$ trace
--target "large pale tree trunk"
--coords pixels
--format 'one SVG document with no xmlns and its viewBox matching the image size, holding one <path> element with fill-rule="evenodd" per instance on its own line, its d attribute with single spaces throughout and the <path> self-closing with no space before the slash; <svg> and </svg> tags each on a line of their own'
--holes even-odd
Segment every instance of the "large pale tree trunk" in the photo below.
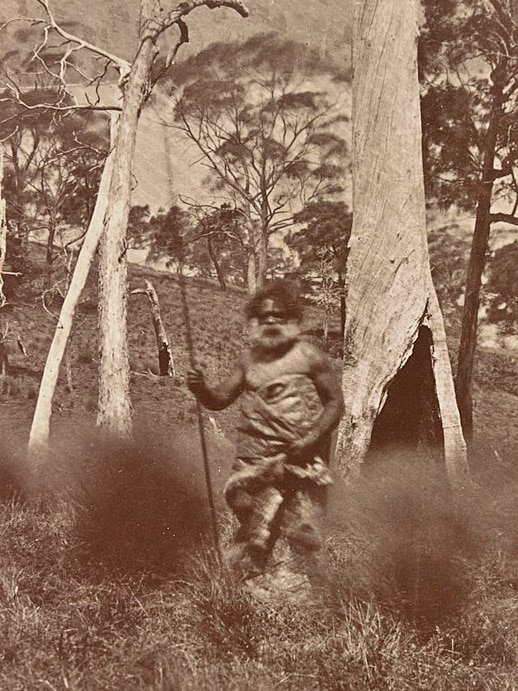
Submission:
<svg viewBox="0 0 518 691">
<path fill-rule="evenodd" d="M 61 310 L 57 326 L 48 354 L 41 381 L 29 437 L 29 455 L 34 462 L 43 457 L 42 451 L 48 447 L 53 399 L 61 365 L 71 331 L 76 308 L 87 279 L 93 259 L 104 229 L 104 219 L 108 206 L 113 157 L 113 153 L 107 158 L 103 171 L 96 203 L 74 270 Z M 115 115 L 112 119 L 111 137 L 113 142 L 116 132 L 117 120 Z"/>
<path fill-rule="evenodd" d="M 159 16 L 157 2 L 153 0 L 141 0 L 140 36 L 141 42 L 132 66 L 125 89 L 124 102 L 114 151 L 113 170 L 109 195 L 110 205 L 106 218 L 100 265 L 99 284 L 100 288 L 99 311 L 101 338 L 101 352 L 99 376 L 99 398 L 97 423 L 105 435 L 121 439 L 130 438 L 132 434 L 132 410 L 129 391 L 130 375 L 127 341 L 127 229 L 130 207 L 133 162 L 138 122 L 142 107 L 148 95 L 149 82 L 152 64 L 156 54 L 156 34 L 146 35 L 146 23 L 154 16 Z"/>
<path fill-rule="evenodd" d="M 455 397 L 442 317 L 432 282 L 427 247 L 421 145 L 420 111 L 417 66 L 418 0 L 354 0 L 353 159 L 354 183 L 354 224 L 351 238 L 347 278 L 347 311 L 344 345 L 343 387 L 346 410 L 339 432 L 337 456 L 339 466 L 345 475 L 357 473 L 372 444 L 428 445 L 440 448 L 451 482 L 463 483 L 467 472 L 466 453 Z"/>
</svg>

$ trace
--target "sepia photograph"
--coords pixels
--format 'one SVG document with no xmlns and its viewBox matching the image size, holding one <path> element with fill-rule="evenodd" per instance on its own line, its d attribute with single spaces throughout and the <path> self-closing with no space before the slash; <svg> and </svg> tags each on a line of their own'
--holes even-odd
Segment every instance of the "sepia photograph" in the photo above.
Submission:
<svg viewBox="0 0 518 691">
<path fill-rule="evenodd" d="M 518 691 L 518 0 L 3 0 L 0 9 L 0 689 L 7 691 Z"/>
</svg>

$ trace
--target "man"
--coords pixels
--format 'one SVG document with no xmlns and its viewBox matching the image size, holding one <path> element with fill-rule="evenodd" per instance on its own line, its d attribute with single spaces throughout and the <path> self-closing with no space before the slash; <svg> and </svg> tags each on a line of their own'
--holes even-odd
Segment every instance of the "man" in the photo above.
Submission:
<svg viewBox="0 0 518 691">
<path fill-rule="evenodd" d="M 252 325 L 250 346 L 237 361 L 226 379 L 216 386 L 207 385 L 200 371 L 188 372 L 187 384 L 204 406 L 212 410 L 224 409 L 241 396 L 241 417 L 237 431 L 237 454 L 232 473 L 225 489 L 225 496 L 241 525 L 236 538 L 244 544 L 253 563 L 260 568 L 264 566 L 278 536 L 284 533 L 294 551 L 315 552 L 322 546 L 319 525 L 325 502 L 326 486 L 332 482 L 328 467 L 331 450 L 331 437 L 344 410 L 341 387 L 328 359 L 318 348 L 300 338 L 301 308 L 299 300 L 285 281 L 274 281 L 252 298 L 247 307 L 246 314 Z"/>
</svg>

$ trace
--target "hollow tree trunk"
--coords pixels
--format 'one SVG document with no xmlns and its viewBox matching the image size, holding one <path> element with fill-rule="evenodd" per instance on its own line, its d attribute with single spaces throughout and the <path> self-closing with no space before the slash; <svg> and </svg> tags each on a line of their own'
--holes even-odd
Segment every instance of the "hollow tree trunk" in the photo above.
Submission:
<svg viewBox="0 0 518 691">
<path fill-rule="evenodd" d="M 427 247 L 421 147 L 420 109 L 417 68 L 418 0 L 354 0 L 353 161 L 354 219 L 347 273 L 347 309 L 344 345 L 343 387 L 346 409 L 339 431 L 337 451 L 338 466 L 345 476 L 357 473 L 369 450 L 374 425 L 390 393 L 415 350 L 414 371 L 408 379 L 414 385 L 404 398 L 407 409 L 398 409 L 395 416 L 400 418 L 410 412 L 421 382 L 430 381 L 428 400 L 422 402 L 421 409 L 426 416 L 433 415 L 431 438 L 439 442 L 450 480 L 455 483 L 462 483 L 467 470 L 465 445 L 461 430 L 442 318 L 432 282 Z M 405 442 L 385 428 L 383 439 L 387 444 Z M 416 436 L 422 426 L 420 420 L 415 420 Z"/>
</svg>

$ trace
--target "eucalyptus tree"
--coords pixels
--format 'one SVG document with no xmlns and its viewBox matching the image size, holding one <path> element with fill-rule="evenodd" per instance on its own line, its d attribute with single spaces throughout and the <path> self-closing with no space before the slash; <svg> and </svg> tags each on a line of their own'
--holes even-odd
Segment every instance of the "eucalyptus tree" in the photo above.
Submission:
<svg viewBox="0 0 518 691">
<path fill-rule="evenodd" d="M 515 0 L 424 0 L 425 21 L 420 44 L 420 60 L 422 89 L 423 141 L 427 194 L 444 208 L 454 208 L 475 213 L 475 221 L 465 285 L 465 294 L 456 379 L 456 391 L 465 437 L 470 440 L 473 434 L 473 409 L 472 396 L 482 278 L 487 259 L 490 234 L 496 223 L 518 226 L 518 8 Z"/>
<path fill-rule="evenodd" d="M 70 98 L 77 109 L 96 109 L 112 113 L 112 149 L 105 165 L 95 209 L 78 260 L 47 361 L 31 431 L 30 448 L 45 447 L 48 439 L 51 403 L 60 363 L 71 327 L 74 310 L 98 243 L 102 239 L 99 279 L 100 292 L 99 309 L 101 336 L 101 351 L 99 377 L 99 397 L 97 423 L 106 435 L 124 438 L 132 435 L 132 412 L 129 391 L 129 362 L 127 344 L 127 234 L 132 183 L 132 169 L 137 128 L 141 112 L 155 83 L 171 65 L 179 49 L 189 39 L 186 19 L 191 12 L 202 5 L 210 8 L 229 7 L 246 17 L 248 12 L 240 0 L 190 0 L 165 8 L 159 0 L 139 0 L 139 17 L 134 56 L 130 62 L 70 31 L 58 22 L 52 10 L 50 0 L 36 0 L 35 7 L 41 11 L 40 17 L 11 17 L 0 27 L 4 34 L 14 27 L 22 25 L 28 33 L 24 40 L 30 42 L 29 61 L 35 65 L 35 72 L 43 72 L 56 86 L 59 98 L 45 106 L 57 112 L 70 111 Z M 4 87 L 10 90 L 10 100 L 27 107 L 22 87 L 13 83 L 10 73 L 4 70 Z M 118 85 L 121 98 L 108 104 L 102 102 L 101 87 L 107 81 Z M 160 51 L 158 41 L 170 29 L 173 36 L 167 43 L 167 51 Z M 77 81 L 83 90 L 82 100 L 77 97 Z"/>
<path fill-rule="evenodd" d="M 348 96 L 348 75 L 341 73 L 335 65 L 304 45 L 275 34 L 260 34 L 240 43 L 221 43 L 213 45 L 174 68 L 171 73 L 174 118 L 164 116 L 165 121 L 178 128 L 187 136 L 201 156 L 200 160 L 209 170 L 208 185 L 229 204 L 243 212 L 242 236 L 248 256 L 247 284 L 251 294 L 264 283 L 268 270 L 268 256 L 271 238 L 293 224 L 293 214 L 309 202 L 339 194 L 344 188 L 348 158 L 346 141 L 347 117 L 340 111 L 339 102 Z"/>
</svg>

